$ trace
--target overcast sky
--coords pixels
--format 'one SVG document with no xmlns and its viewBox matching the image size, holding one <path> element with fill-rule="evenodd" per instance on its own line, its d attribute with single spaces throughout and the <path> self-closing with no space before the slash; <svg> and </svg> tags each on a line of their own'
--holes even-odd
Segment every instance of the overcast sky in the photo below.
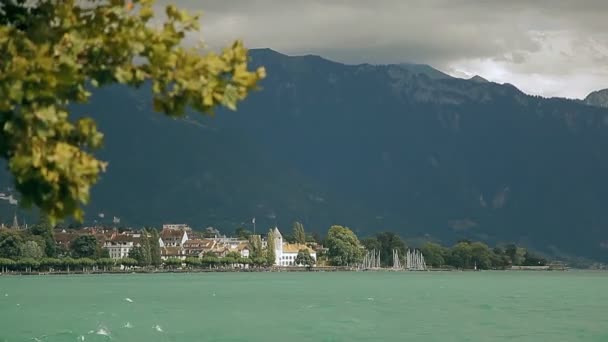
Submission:
<svg viewBox="0 0 608 342">
<path fill-rule="evenodd" d="M 512 83 L 525 92 L 546 96 L 582 98 L 592 91 L 608 87 L 608 0 L 510 0 L 506 1 L 440 0 L 228 0 L 161 0 L 161 4 L 172 2 L 184 8 L 203 11 L 202 24 L 202 36 L 210 46 L 218 46 L 234 39 L 243 39 L 248 47 L 268 47 L 287 54 L 317 54 L 330 59 L 346 63 L 366 63 L 378 64 L 407 62 L 428 64 L 453 76 L 468 77 L 478 74 L 492 81 Z"/>
</svg>

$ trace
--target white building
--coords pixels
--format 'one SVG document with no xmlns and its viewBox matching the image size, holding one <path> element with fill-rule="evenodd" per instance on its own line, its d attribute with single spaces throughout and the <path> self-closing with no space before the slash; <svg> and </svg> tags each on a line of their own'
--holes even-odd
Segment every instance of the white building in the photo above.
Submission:
<svg viewBox="0 0 608 342">
<path fill-rule="evenodd" d="M 183 245 L 189 238 L 186 230 L 166 228 L 161 231 L 159 240 L 159 244 L 161 248 L 168 247 L 182 247 Z"/>
<path fill-rule="evenodd" d="M 104 242 L 103 248 L 107 249 L 111 258 L 114 259 L 120 259 L 128 257 L 131 250 L 135 247 L 140 246 L 140 235 L 135 236 L 133 235 L 117 235 L 111 239 Z"/>
<path fill-rule="evenodd" d="M 305 245 L 299 244 L 294 244 L 284 243 L 282 235 L 276 226 L 273 232 L 274 243 L 275 253 L 275 265 L 282 266 L 305 266 L 303 265 L 297 265 L 295 261 L 300 250 L 304 249 L 308 251 L 310 255 L 316 262 L 317 258 L 316 252 L 309 247 Z"/>
</svg>

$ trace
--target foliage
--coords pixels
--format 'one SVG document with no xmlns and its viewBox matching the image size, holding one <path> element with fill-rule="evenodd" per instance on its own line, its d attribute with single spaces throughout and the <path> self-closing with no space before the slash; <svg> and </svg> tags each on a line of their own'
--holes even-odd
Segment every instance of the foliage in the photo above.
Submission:
<svg viewBox="0 0 608 342">
<path fill-rule="evenodd" d="M 95 258 L 98 252 L 98 243 L 96 237 L 92 235 L 81 235 L 74 239 L 70 244 L 70 248 L 71 256 L 75 258 Z"/>
<path fill-rule="evenodd" d="M 250 257 L 253 258 L 261 257 L 263 255 L 262 244 L 261 238 L 260 235 L 251 235 L 249 239 L 249 243 L 251 250 Z"/>
<path fill-rule="evenodd" d="M 314 265 L 316 261 L 312 257 L 307 249 L 300 249 L 298 253 L 295 260 L 295 264 L 300 265 L 307 266 L 309 267 Z"/>
<path fill-rule="evenodd" d="M 96 265 L 96 261 L 90 258 L 85 258 L 76 259 L 75 261 L 78 266 L 82 267 L 82 270 L 85 271 L 95 266 Z"/>
<path fill-rule="evenodd" d="M 131 258 L 127 257 L 129 258 L 123 258 L 118 260 L 118 263 L 123 266 L 127 268 L 129 268 L 138 265 L 138 261 L 135 259 Z"/>
<path fill-rule="evenodd" d="M 492 268 L 492 259 L 491 252 L 488 246 L 481 242 L 474 242 L 470 244 L 471 248 L 471 255 L 473 264 L 477 266 L 477 268 L 482 269 L 488 269 Z"/>
<path fill-rule="evenodd" d="M 252 259 L 252 264 L 259 267 L 267 264 L 267 259 L 263 257 L 256 257 Z"/>
<path fill-rule="evenodd" d="M 275 241 L 273 229 L 270 229 L 267 236 L 267 241 L 266 256 L 267 264 L 272 265 L 274 265 L 276 261 Z"/>
<path fill-rule="evenodd" d="M 102 267 L 104 271 L 107 271 L 108 268 L 112 268 L 116 263 L 114 259 L 110 258 L 101 258 L 96 261 L 96 262 L 98 266 Z"/>
<path fill-rule="evenodd" d="M 211 267 L 216 265 L 219 263 L 219 259 L 216 256 L 207 254 L 207 255 L 202 258 L 201 261 L 202 265 L 205 266 Z"/>
<path fill-rule="evenodd" d="M 32 235 L 39 236 L 43 238 L 45 242 L 44 249 L 46 256 L 53 257 L 57 256 L 56 246 L 54 238 L 54 234 L 52 226 L 48 222 L 44 216 L 37 225 L 35 225 L 30 228 L 30 232 Z"/>
<path fill-rule="evenodd" d="M 60 260 L 64 269 L 69 272 L 71 268 L 77 266 L 78 264 L 76 260 L 70 257 L 67 257 Z"/>
<path fill-rule="evenodd" d="M 305 244 L 306 242 L 306 236 L 303 225 L 299 222 L 294 222 L 293 227 L 293 234 L 295 242 L 301 244 Z"/>
<path fill-rule="evenodd" d="M 199 258 L 189 257 L 185 260 L 186 265 L 191 268 L 196 268 L 201 266 L 202 264 L 201 260 Z"/>
<path fill-rule="evenodd" d="M 234 259 L 237 259 L 241 257 L 241 254 L 238 252 L 233 251 L 228 253 L 227 252 L 226 257 L 229 257 Z"/>
<path fill-rule="evenodd" d="M 524 248 L 517 247 L 516 245 L 512 244 L 506 246 L 505 250 L 505 254 L 510 258 L 512 266 L 513 265 L 521 265 L 524 263 L 526 251 Z"/>
<path fill-rule="evenodd" d="M 472 268 L 472 252 L 470 243 L 466 242 L 459 242 L 452 248 L 449 260 L 449 264 L 457 268 Z"/>
<path fill-rule="evenodd" d="M 438 244 L 430 242 L 425 242 L 420 249 L 420 250 L 424 257 L 427 265 L 434 267 L 442 267 L 446 263 L 446 259 L 449 254 L 449 250 Z"/>
<path fill-rule="evenodd" d="M 34 241 L 26 241 L 21 247 L 21 251 L 20 253 L 21 257 L 26 258 L 41 259 L 44 255 L 44 253 L 41 247 Z"/>
<path fill-rule="evenodd" d="M 43 258 L 39 261 L 40 263 L 40 267 L 49 270 L 55 268 L 61 267 L 63 263 L 62 264 L 62 260 L 55 258 Z"/>
<path fill-rule="evenodd" d="M 137 256 L 133 255 L 133 256 L 130 255 L 128 256 L 138 260 L 139 266 L 145 267 L 151 265 L 151 245 L 148 236 L 147 230 L 144 229 L 141 234 L 140 245 L 139 247 L 134 247 L 138 249 Z"/>
<path fill-rule="evenodd" d="M 152 265 L 156 267 L 160 266 L 162 263 L 161 257 L 161 253 L 159 241 L 160 236 L 157 230 L 153 228 L 149 230 L 149 234 L 150 256 L 150 260 Z"/>
<path fill-rule="evenodd" d="M 529 251 L 527 251 L 524 256 L 524 261 L 521 265 L 528 266 L 543 266 L 547 265 L 547 260 L 543 258 L 536 255 Z"/>
<path fill-rule="evenodd" d="M 170 268 L 181 267 L 183 262 L 181 259 L 175 258 L 170 258 L 164 261 L 165 266 L 169 267 Z"/>
<path fill-rule="evenodd" d="M 6 231 L 0 231 L 0 257 L 7 258 L 15 259 L 19 257 L 21 252 L 21 247 L 23 243 L 21 236 L 17 232 L 13 231 Z"/>
<path fill-rule="evenodd" d="M 357 237 L 349 228 L 335 225 L 329 229 L 326 240 L 326 245 L 329 250 L 328 253 L 329 261 L 332 265 L 339 266 L 344 266 L 353 265 L 361 261 L 363 252 L 361 247 L 362 247 Z"/>
<path fill-rule="evenodd" d="M 382 266 L 387 266 L 392 265 L 393 261 L 393 250 L 397 249 L 400 256 L 405 255 L 406 249 L 406 244 L 398 235 L 393 232 L 381 232 L 376 234 L 372 237 L 364 239 L 362 242 L 363 246 L 368 250 L 380 250 L 380 258 Z"/>
<path fill-rule="evenodd" d="M 15 261 L 11 259 L 5 258 L 0 258 L 0 272 L 7 272 L 7 270 L 15 265 Z"/>
<path fill-rule="evenodd" d="M 199 49 L 179 46 L 187 33 L 199 31 L 198 16 L 193 16 L 170 5 L 166 7 L 166 22 L 162 25 L 152 25 L 154 13 L 152 0 L 79 1 L 75 0 L 26 2 L 21 0 L 3 1 L 0 5 L 0 94 L 0 155 L 8 161 L 8 166 L 25 205 L 35 205 L 48 214 L 51 221 L 71 216 L 79 220 L 83 217 L 82 204 L 88 203 L 90 190 L 107 164 L 95 158 L 91 152 L 101 146 L 103 136 L 91 118 L 70 119 L 68 107 L 72 103 L 86 103 L 91 95 L 87 88 L 119 83 L 137 87 L 151 79 L 154 109 L 170 116 L 183 116 L 187 105 L 202 113 L 211 113 L 214 107 L 222 105 L 234 110 L 238 101 L 242 101 L 265 75 L 263 68 L 253 72 L 247 70 L 247 51 L 238 40 L 219 55 L 212 53 L 203 56 Z"/>
<path fill-rule="evenodd" d="M 17 261 L 16 263 L 19 268 L 23 269 L 28 272 L 32 272 L 32 269 L 37 269 L 40 265 L 40 264 L 36 259 L 32 258 L 23 258 L 18 260 Z"/>
<path fill-rule="evenodd" d="M 220 263 L 227 266 L 231 266 L 235 264 L 236 263 L 238 259 L 233 258 L 235 257 L 226 256 L 226 257 L 220 259 Z"/>
</svg>

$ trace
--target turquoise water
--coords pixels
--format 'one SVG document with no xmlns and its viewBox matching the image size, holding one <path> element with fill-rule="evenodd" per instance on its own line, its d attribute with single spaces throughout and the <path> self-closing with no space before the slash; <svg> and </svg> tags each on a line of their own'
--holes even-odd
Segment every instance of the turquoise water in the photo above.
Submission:
<svg viewBox="0 0 608 342">
<path fill-rule="evenodd" d="M 444 272 L 408 273 L 265 273 L 122 275 L 0 277 L 0 341 L 243 341 L 596 341 L 608 342 L 608 273 L 574 272 Z"/>
</svg>

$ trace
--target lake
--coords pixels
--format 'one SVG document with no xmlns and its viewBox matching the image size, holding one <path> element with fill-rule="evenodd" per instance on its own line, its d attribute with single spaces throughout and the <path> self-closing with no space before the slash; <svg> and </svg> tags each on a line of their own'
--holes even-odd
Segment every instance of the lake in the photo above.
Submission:
<svg viewBox="0 0 608 342">
<path fill-rule="evenodd" d="M 485 341 L 588 341 L 608 341 L 608 273 L 575 271 L 563 272 L 446 272 L 234 273 L 61 276 L 0 276 L 0 341 L 189 341 Z"/>
</svg>

